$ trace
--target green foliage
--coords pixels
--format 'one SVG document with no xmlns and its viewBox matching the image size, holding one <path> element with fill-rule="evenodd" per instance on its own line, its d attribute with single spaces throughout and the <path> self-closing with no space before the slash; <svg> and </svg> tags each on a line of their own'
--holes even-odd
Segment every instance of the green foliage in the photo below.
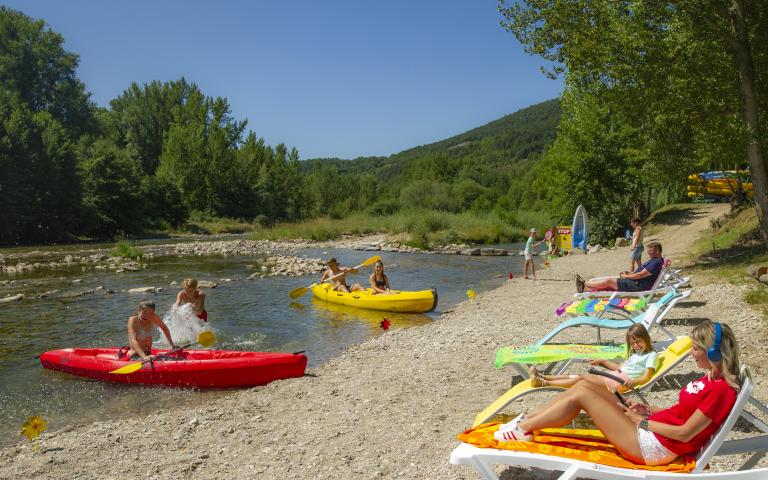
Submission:
<svg viewBox="0 0 768 480">
<path fill-rule="evenodd" d="M 114 249 L 110 253 L 111 256 L 116 257 L 120 257 L 132 259 L 136 260 L 140 259 L 143 255 L 143 251 L 139 248 L 132 245 L 130 241 L 125 238 L 120 238 L 116 241 Z"/>
<path fill-rule="evenodd" d="M 10 243 L 55 241 L 68 238 L 70 234 L 75 232 L 79 224 L 80 179 L 77 174 L 75 150 L 65 128 L 46 111 L 35 113 L 15 95 L 11 95 L 6 89 L 0 89 L 0 189 L 3 206 L 0 210 L 0 242 Z"/>
<path fill-rule="evenodd" d="M 521 241 L 527 237 L 529 225 L 524 228 L 510 225 L 490 212 L 480 215 L 470 212 L 452 213 L 410 209 L 384 216 L 357 212 L 342 219 L 336 220 L 324 217 L 293 224 L 282 224 L 256 230 L 249 235 L 254 239 L 282 239 L 299 238 L 319 240 L 337 239 L 343 234 L 361 234 L 384 233 L 395 235 L 405 234 L 410 238 L 404 243 L 420 248 L 427 248 L 454 243 L 499 243 Z M 542 212 L 520 211 L 520 216 L 530 220 L 532 225 L 542 228 L 552 225 L 552 220 Z"/>
<path fill-rule="evenodd" d="M 86 212 L 86 224 L 87 232 L 93 235 L 107 236 L 123 231 L 140 232 L 144 227 L 144 206 L 141 194 L 141 172 L 139 164 L 123 150 L 107 140 L 98 140 L 92 144 L 84 155 L 85 160 L 80 164 L 83 187 L 83 202 Z"/>
<path fill-rule="evenodd" d="M 499 9 L 506 20 L 501 23 L 514 34 L 529 53 L 538 54 L 555 66 L 548 72 L 553 76 L 564 74 L 570 95 L 592 97 L 609 112 L 616 125 L 622 124 L 635 132 L 633 141 L 626 148 L 626 158 L 642 159 L 643 197 L 628 198 L 623 202 L 637 212 L 644 197 L 646 212 L 653 208 L 649 201 L 673 202 L 681 199 L 686 176 L 696 171 L 744 165 L 748 159 L 757 191 L 768 188 L 768 169 L 763 152 L 767 129 L 765 95 L 768 66 L 768 50 L 761 47 L 768 38 L 768 3 L 736 0 L 715 3 L 696 0 L 685 2 L 619 2 L 600 0 L 587 3 L 530 0 L 518 2 L 499 0 Z M 762 212 L 768 211 L 765 196 L 755 195 Z M 768 216 L 761 220 L 764 239 L 768 240 L 768 220 Z M 608 228 L 606 212 L 600 221 Z M 560 124 L 568 128 L 569 119 Z"/>
</svg>

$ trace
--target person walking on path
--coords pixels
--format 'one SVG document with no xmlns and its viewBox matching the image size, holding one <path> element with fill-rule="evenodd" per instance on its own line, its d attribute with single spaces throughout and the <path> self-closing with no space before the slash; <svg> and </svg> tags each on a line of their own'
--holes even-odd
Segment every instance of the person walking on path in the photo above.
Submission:
<svg viewBox="0 0 768 480">
<path fill-rule="evenodd" d="M 643 231 L 638 218 L 633 218 L 630 223 L 633 229 L 630 258 L 630 272 L 634 272 L 641 264 L 641 259 L 644 248 L 643 241 Z"/>
<path fill-rule="evenodd" d="M 524 272 L 524 278 L 528 280 L 529 270 L 529 266 L 533 277 L 535 280 L 536 278 L 535 266 L 533 258 L 533 249 L 544 241 L 535 242 L 537 234 L 536 228 L 531 228 L 529 237 L 526 243 L 524 253 L 525 257 Z"/>
</svg>

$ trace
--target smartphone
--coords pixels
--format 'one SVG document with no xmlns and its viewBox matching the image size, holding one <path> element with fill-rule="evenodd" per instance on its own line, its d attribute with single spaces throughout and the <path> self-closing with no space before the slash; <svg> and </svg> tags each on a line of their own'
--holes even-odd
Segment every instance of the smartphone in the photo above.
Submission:
<svg viewBox="0 0 768 480">
<path fill-rule="evenodd" d="M 626 407 L 628 406 L 622 395 L 617 391 L 615 391 L 613 392 L 622 405 Z"/>
</svg>

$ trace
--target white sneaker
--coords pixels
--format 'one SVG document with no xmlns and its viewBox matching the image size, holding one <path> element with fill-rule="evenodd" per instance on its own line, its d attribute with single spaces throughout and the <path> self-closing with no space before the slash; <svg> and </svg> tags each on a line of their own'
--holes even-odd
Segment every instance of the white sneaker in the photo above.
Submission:
<svg viewBox="0 0 768 480">
<path fill-rule="evenodd" d="M 519 423 L 525 420 L 525 413 L 523 412 L 516 417 L 512 420 L 504 424 L 500 425 L 498 431 L 505 431 L 518 428 Z"/>
<path fill-rule="evenodd" d="M 498 430 L 494 434 L 495 439 L 500 442 L 515 441 L 533 441 L 533 434 L 530 432 L 525 432 L 518 427 L 520 423 L 525 420 L 525 414 L 521 413 L 518 417 L 507 423 L 500 426 Z"/>
<path fill-rule="evenodd" d="M 524 432 L 516 427 L 509 429 L 503 431 L 498 429 L 494 434 L 494 438 L 500 442 L 519 441 L 525 441 L 529 442 L 533 440 L 533 436 L 532 432 Z"/>
</svg>

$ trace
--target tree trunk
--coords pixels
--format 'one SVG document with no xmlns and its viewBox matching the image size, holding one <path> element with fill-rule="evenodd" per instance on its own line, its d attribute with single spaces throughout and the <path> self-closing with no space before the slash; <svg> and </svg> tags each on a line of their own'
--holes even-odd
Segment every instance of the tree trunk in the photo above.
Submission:
<svg viewBox="0 0 768 480">
<path fill-rule="evenodd" d="M 762 151 L 760 139 L 761 132 L 759 123 L 758 108 L 758 102 L 754 80 L 754 70 L 742 0 L 731 0 L 728 16 L 731 24 L 732 33 L 731 42 L 740 76 L 741 97 L 742 105 L 741 114 L 746 126 L 747 134 L 747 152 L 753 185 L 753 195 L 762 237 L 768 248 L 768 171 Z"/>
</svg>

